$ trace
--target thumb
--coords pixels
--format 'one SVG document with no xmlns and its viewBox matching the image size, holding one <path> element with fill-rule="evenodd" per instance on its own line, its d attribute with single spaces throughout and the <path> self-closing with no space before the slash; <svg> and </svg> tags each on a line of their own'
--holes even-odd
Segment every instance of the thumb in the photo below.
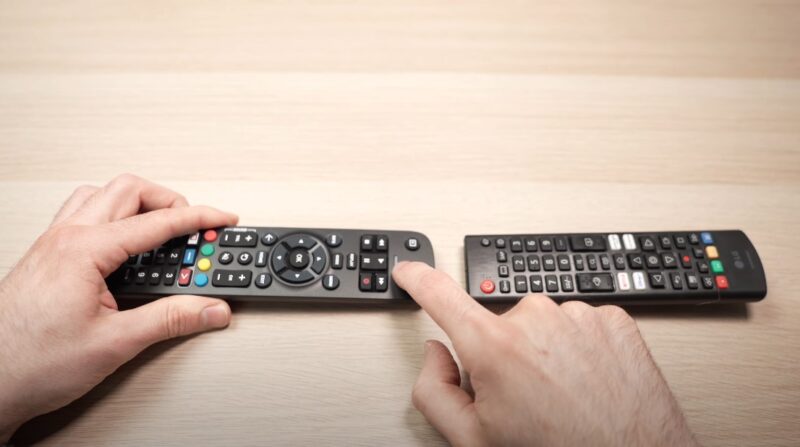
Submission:
<svg viewBox="0 0 800 447">
<path fill-rule="evenodd" d="M 487 445 L 482 428 L 479 422 L 472 397 L 464 390 L 460 386 L 461 381 L 458 366 L 447 348 L 441 342 L 430 340 L 425 343 L 425 354 L 423 366 L 414 387 L 412 394 L 412 403 L 426 418 L 453 446 L 470 446 Z"/>
<path fill-rule="evenodd" d="M 113 324 L 116 330 L 127 341 L 125 349 L 131 357 L 151 345 L 160 341 L 214 329 L 226 327 L 230 323 L 231 313 L 230 308 L 226 302 L 218 299 L 186 295 L 177 295 L 159 299 L 136 308 L 120 312 L 112 316 L 118 320 Z"/>
</svg>

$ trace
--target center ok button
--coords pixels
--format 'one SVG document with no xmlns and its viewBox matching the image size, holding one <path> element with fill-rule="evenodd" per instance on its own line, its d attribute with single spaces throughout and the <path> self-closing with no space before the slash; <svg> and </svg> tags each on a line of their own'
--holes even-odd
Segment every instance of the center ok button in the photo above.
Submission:
<svg viewBox="0 0 800 447">
<path fill-rule="evenodd" d="M 303 269 L 307 267 L 310 261 L 310 257 L 308 251 L 304 250 L 295 250 L 290 253 L 289 258 L 289 263 L 291 267 L 298 270 Z"/>
</svg>

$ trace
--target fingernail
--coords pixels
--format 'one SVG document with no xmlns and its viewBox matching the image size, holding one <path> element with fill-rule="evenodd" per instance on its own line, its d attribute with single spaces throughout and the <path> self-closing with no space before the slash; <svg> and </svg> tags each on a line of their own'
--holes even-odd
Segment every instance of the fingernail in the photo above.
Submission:
<svg viewBox="0 0 800 447">
<path fill-rule="evenodd" d="M 220 303 L 204 308 L 202 312 L 202 318 L 206 328 L 221 328 L 228 325 L 230 318 L 230 314 L 228 306 L 224 303 Z"/>
</svg>

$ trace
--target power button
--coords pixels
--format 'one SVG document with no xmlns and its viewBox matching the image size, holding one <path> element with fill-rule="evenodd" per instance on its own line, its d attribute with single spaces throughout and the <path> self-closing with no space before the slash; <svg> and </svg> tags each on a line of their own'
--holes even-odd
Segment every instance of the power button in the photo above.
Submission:
<svg viewBox="0 0 800 447">
<path fill-rule="evenodd" d="M 480 285 L 480 287 L 481 291 L 485 294 L 489 294 L 493 293 L 495 289 L 495 285 L 492 280 L 487 279 L 483 281 Z"/>
</svg>

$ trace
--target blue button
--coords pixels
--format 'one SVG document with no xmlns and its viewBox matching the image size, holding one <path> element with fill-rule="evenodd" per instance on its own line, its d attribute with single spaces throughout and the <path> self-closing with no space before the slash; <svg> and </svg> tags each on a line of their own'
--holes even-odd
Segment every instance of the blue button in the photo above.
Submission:
<svg viewBox="0 0 800 447">
<path fill-rule="evenodd" d="M 183 265 L 192 265 L 195 263 L 196 253 L 196 248 L 187 248 L 184 253 L 183 261 Z"/>
<path fill-rule="evenodd" d="M 712 235 L 708 232 L 702 232 L 700 236 L 701 236 L 702 242 L 705 244 L 713 244 L 714 242 Z"/>
<path fill-rule="evenodd" d="M 208 277 L 206 274 L 202 273 L 198 273 L 195 277 L 195 285 L 199 287 L 203 287 L 207 285 L 208 283 Z"/>
</svg>

